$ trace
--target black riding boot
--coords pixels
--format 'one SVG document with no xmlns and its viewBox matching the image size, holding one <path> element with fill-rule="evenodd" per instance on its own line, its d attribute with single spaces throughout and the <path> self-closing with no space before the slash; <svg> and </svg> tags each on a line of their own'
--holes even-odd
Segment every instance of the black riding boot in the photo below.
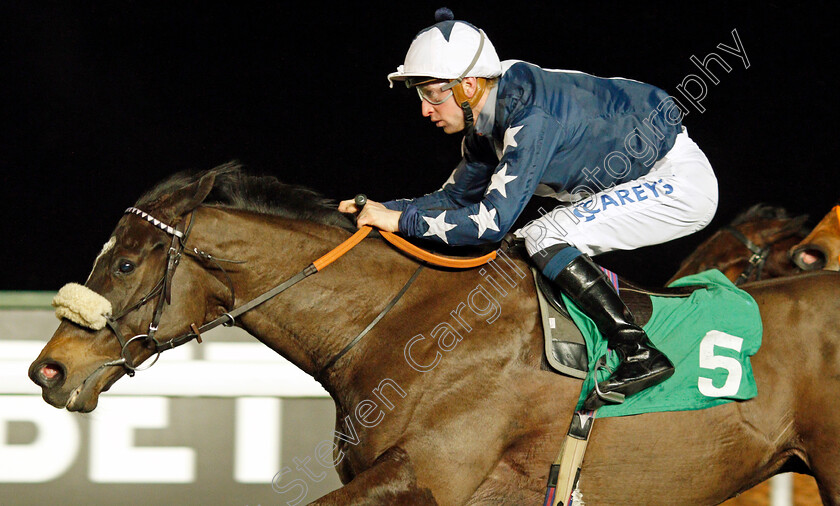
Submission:
<svg viewBox="0 0 840 506">
<path fill-rule="evenodd" d="M 607 340 L 610 348 L 619 354 L 620 363 L 608 379 L 598 384 L 598 388 L 602 394 L 614 394 L 631 395 L 668 379 L 674 372 L 674 365 L 664 354 L 655 348 L 644 331 L 635 323 L 632 315 L 600 268 L 586 254 L 576 258 L 561 271 L 554 280 L 557 286 L 579 306 L 582 311 L 590 317 Z M 583 406 L 587 409 L 594 409 L 610 402 L 621 402 L 624 397 L 612 395 L 613 401 L 605 400 L 594 389 L 588 396 Z"/>
</svg>

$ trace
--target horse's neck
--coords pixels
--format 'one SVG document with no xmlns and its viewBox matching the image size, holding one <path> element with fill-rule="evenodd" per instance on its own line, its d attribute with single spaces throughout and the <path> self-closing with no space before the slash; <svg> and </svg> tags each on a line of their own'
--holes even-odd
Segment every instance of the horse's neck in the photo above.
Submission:
<svg viewBox="0 0 840 506">
<path fill-rule="evenodd" d="M 396 293 L 417 265 L 375 239 L 367 239 L 315 275 L 306 278 L 272 299 L 242 315 L 237 322 L 249 333 L 308 373 L 314 375 L 374 318 L 385 302 Z M 220 257 L 246 261 L 225 268 L 233 283 L 236 299 L 234 307 L 238 307 L 279 285 L 337 246 L 351 234 L 345 230 L 321 224 L 208 208 L 199 219 L 194 234 L 195 244 Z"/>
<path fill-rule="evenodd" d="M 725 263 L 730 262 L 731 258 L 722 258 L 721 253 L 717 250 L 724 241 L 737 241 L 733 237 L 729 237 L 729 234 L 721 230 L 717 230 L 712 236 L 697 247 L 681 264 L 679 269 L 670 279 L 668 283 L 684 276 L 697 273 L 710 268 L 719 268 Z"/>
</svg>

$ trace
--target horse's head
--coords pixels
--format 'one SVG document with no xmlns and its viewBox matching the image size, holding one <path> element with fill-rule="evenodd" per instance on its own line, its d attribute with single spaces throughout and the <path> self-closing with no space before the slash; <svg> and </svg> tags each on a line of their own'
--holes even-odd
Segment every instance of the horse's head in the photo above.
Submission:
<svg viewBox="0 0 840 506">
<path fill-rule="evenodd" d="M 801 239 L 805 232 L 803 228 L 808 219 L 808 215 L 790 216 L 783 209 L 771 209 L 776 215 L 756 214 L 750 219 L 730 226 L 727 231 L 738 240 L 740 249 L 741 261 L 730 265 L 730 274 L 734 275 L 736 280 L 740 279 L 744 280 L 781 277 L 793 275 L 799 272 L 796 266 L 788 258 L 787 251 L 790 245 Z M 765 209 L 765 213 L 772 212 Z"/>
<path fill-rule="evenodd" d="M 837 205 L 823 218 L 807 237 L 790 249 L 790 258 L 800 268 L 806 271 L 825 269 L 830 270 L 840 270 L 840 205 Z"/>
<path fill-rule="evenodd" d="M 802 230 L 809 215 L 791 216 L 786 209 L 758 204 L 739 214 L 728 226 L 721 229 L 703 243 L 687 258 L 683 261 L 679 270 L 668 283 L 683 276 L 709 269 L 718 269 L 731 280 L 737 284 L 753 280 L 793 275 L 801 272 L 789 259 L 787 252 L 790 247 L 807 234 Z"/>
<path fill-rule="evenodd" d="M 85 286 L 70 284 L 61 289 L 54 302 L 61 322 L 56 332 L 29 369 L 29 377 L 42 388 L 43 398 L 53 406 L 70 410 L 88 412 L 96 407 L 99 395 L 125 374 L 132 375 L 139 365 L 160 351 L 159 344 L 188 332 L 190 323 L 201 324 L 210 309 L 211 291 L 220 289 L 207 279 L 219 281 L 205 273 L 199 263 L 182 261 L 183 246 L 190 229 L 191 212 L 203 201 L 213 187 L 214 175 L 211 171 L 196 181 L 138 204 L 144 210 L 127 211 L 97 258 Z"/>
</svg>

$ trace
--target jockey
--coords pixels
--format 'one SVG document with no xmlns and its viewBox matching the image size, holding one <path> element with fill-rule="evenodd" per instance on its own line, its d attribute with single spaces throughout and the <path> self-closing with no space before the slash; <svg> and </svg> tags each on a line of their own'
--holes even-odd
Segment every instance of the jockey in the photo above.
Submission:
<svg viewBox="0 0 840 506">
<path fill-rule="evenodd" d="M 533 195 L 556 197 L 557 206 L 514 232 L 524 240 L 532 262 L 586 313 L 591 317 L 621 361 L 610 377 L 598 385 L 602 393 L 630 395 L 668 379 L 675 369 L 669 359 L 655 348 L 591 256 L 614 250 L 630 250 L 679 238 L 701 230 L 712 220 L 718 201 L 717 181 L 707 158 L 686 133 L 677 101 L 656 87 L 628 79 L 597 77 L 577 71 L 548 70 L 520 61 L 501 61 L 485 33 L 467 22 L 455 20 L 449 9 L 438 9 L 435 24 L 417 33 L 401 66 L 387 78 L 415 89 L 421 100 L 421 113 L 447 134 L 463 133 L 462 159 L 441 189 L 422 197 L 378 203 L 367 202 L 356 223 L 455 246 L 499 242 L 507 234 Z M 592 390 L 585 404 L 591 409 L 607 402 Z M 345 200 L 338 207 L 343 212 L 358 212 L 353 200 Z"/>
</svg>

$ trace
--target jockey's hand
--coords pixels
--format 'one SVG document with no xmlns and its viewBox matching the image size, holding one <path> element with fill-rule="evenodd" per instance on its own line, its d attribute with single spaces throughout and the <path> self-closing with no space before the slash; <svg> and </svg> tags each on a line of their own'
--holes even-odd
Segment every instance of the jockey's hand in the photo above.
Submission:
<svg viewBox="0 0 840 506">
<path fill-rule="evenodd" d="M 357 219 L 357 226 L 361 226 L 368 225 L 386 231 L 395 233 L 399 231 L 399 220 L 401 215 L 400 211 L 390 210 L 380 203 L 374 201 L 368 200 Z M 357 213 L 359 209 L 354 200 L 345 200 L 340 202 L 339 207 L 339 212 L 352 213 Z"/>
<path fill-rule="evenodd" d="M 345 213 L 356 214 L 359 210 L 355 203 L 355 199 L 351 199 L 347 200 L 344 200 L 340 202 L 338 207 L 338 211 Z"/>
</svg>

